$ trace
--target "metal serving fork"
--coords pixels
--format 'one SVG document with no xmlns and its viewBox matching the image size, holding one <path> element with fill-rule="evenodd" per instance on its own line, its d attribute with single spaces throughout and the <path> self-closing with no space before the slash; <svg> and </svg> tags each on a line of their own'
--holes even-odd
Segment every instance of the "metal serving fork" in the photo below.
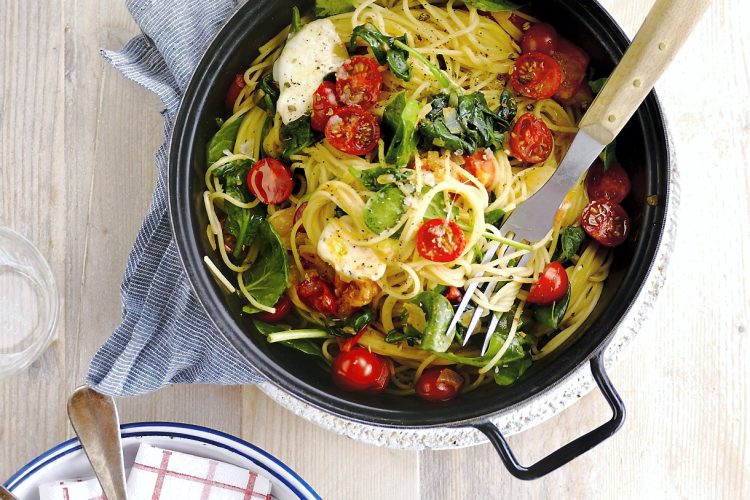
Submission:
<svg viewBox="0 0 750 500">
<path fill-rule="evenodd" d="M 515 209 L 500 229 L 502 236 L 512 235 L 516 241 L 524 240 L 535 243 L 542 239 L 552 227 L 555 214 L 566 195 L 601 152 L 619 133 L 647 95 L 684 42 L 703 12 L 710 5 L 710 0 L 657 0 L 629 48 L 581 120 L 579 130 L 561 164 L 544 186 Z M 448 336 L 452 334 L 471 301 L 478 284 L 473 282 L 466 287 L 464 296 L 447 330 Z M 484 308 L 476 306 L 463 341 L 465 346 L 476 329 Z M 483 355 L 500 319 L 493 313 L 485 338 L 482 350 Z M 501 245 L 493 241 L 482 259 L 483 264 L 492 261 Z M 495 287 L 495 282 L 489 282 L 484 290 L 488 297 Z M 523 264 L 530 257 L 530 253 L 521 258 Z"/>
</svg>

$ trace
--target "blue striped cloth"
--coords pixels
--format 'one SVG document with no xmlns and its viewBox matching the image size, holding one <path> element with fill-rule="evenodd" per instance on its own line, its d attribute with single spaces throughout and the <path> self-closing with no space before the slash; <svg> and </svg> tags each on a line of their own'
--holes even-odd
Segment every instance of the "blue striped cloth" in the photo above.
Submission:
<svg viewBox="0 0 750 500">
<path fill-rule="evenodd" d="M 159 96 L 164 105 L 164 142 L 155 154 L 158 176 L 152 201 L 128 259 L 121 287 L 123 306 L 123 321 L 94 357 L 90 365 L 87 384 L 100 392 L 115 396 L 132 396 L 154 391 L 168 384 L 183 383 L 238 384 L 256 383 L 263 380 L 233 349 L 215 329 L 194 295 L 180 262 L 170 226 L 167 195 L 167 142 L 183 91 L 206 46 L 238 5 L 235 0 L 128 0 L 127 7 L 144 34 L 132 39 L 120 52 L 102 51 L 103 57 L 126 76 Z"/>
</svg>

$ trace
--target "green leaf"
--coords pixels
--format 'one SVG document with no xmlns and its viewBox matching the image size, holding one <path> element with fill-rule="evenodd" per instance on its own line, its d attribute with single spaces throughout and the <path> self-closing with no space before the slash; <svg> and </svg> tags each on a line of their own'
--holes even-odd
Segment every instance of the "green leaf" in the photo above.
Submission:
<svg viewBox="0 0 750 500">
<path fill-rule="evenodd" d="M 217 168 L 213 171 L 213 175 L 217 177 L 235 177 L 245 178 L 250 168 L 254 162 L 248 159 L 241 159 L 232 161 Z"/>
<path fill-rule="evenodd" d="M 295 33 L 301 30 L 303 26 L 299 10 L 297 6 L 292 6 L 292 20 L 290 28 L 290 33 Z"/>
<path fill-rule="evenodd" d="M 357 26 L 353 29 L 349 44 L 349 52 L 352 53 L 356 50 L 357 44 L 357 39 L 361 38 L 370 46 L 375 57 L 381 65 L 387 64 L 396 77 L 407 82 L 411 79 L 411 69 L 408 63 L 409 52 L 396 45 L 399 41 L 402 45 L 406 45 L 406 35 L 397 38 L 385 35 L 378 30 L 374 25 L 368 23 L 366 24 Z"/>
<path fill-rule="evenodd" d="M 384 339 L 387 343 L 397 343 L 405 340 L 409 346 L 419 345 L 423 333 L 410 325 L 405 325 L 399 328 L 396 328 L 387 333 Z"/>
<path fill-rule="evenodd" d="M 402 167 L 406 166 L 416 151 L 417 143 L 415 135 L 418 121 L 419 104 L 416 100 L 408 99 L 405 91 L 398 94 L 386 107 L 383 114 L 383 123 L 386 133 L 390 139 L 386 152 L 385 159 L 387 163 Z"/>
<path fill-rule="evenodd" d="M 494 368 L 493 375 L 494 380 L 497 385 L 504 386 L 510 385 L 520 378 L 523 374 L 532 364 L 531 356 L 527 355 L 521 359 L 497 366 Z"/>
<path fill-rule="evenodd" d="M 424 329 L 420 347 L 425 350 L 437 352 L 446 352 L 453 340 L 454 334 L 448 335 L 447 331 L 454 312 L 452 306 L 446 297 L 433 291 L 424 291 L 417 295 L 411 302 L 419 306 L 425 314 L 427 324 Z"/>
<path fill-rule="evenodd" d="M 585 239 L 585 231 L 579 226 L 570 226 L 562 231 L 560 238 L 560 254 L 556 260 L 563 262 L 568 260 L 579 251 L 581 245 Z"/>
<path fill-rule="evenodd" d="M 375 313 L 372 308 L 368 306 L 356 312 L 345 320 L 334 320 L 326 329 L 329 334 L 339 337 L 345 337 L 355 335 L 363 328 L 374 321 L 375 321 L 376 317 Z"/>
<path fill-rule="evenodd" d="M 296 339 L 294 340 L 284 341 L 280 343 L 298 350 L 306 354 L 320 357 L 325 360 L 325 358 L 322 353 L 321 343 L 308 339 Z M 276 324 L 269 324 L 256 319 L 254 319 L 253 324 L 260 334 L 266 337 L 270 334 L 285 331 L 285 329 Z M 242 310 L 248 313 L 257 312 L 250 310 L 253 308 L 246 306 Z"/>
<path fill-rule="evenodd" d="M 216 133 L 209 142 L 207 146 L 207 166 L 210 166 L 224 156 L 224 150 L 233 151 L 239 128 L 241 124 L 244 113 L 231 120 L 224 123 L 220 129 Z"/>
<path fill-rule="evenodd" d="M 403 215 L 405 210 L 405 196 L 399 188 L 392 185 L 383 188 L 370 198 L 365 205 L 364 223 L 374 234 L 380 234 L 385 231 L 394 227 Z"/>
<path fill-rule="evenodd" d="M 496 225 L 501 222 L 504 217 L 506 213 L 503 209 L 496 209 L 485 213 L 484 218 L 485 218 L 485 222 L 489 224 Z"/>
<path fill-rule="evenodd" d="M 376 167 L 360 171 L 350 166 L 349 171 L 352 176 L 359 180 L 364 187 L 370 190 L 378 190 L 382 187 L 408 178 L 413 174 L 409 171 L 391 167 Z"/>
<path fill-rule="evenodd" d="M 604 77 L 606 78 L 601 78 L 594 80 L 589 81 L 588 84 L 593 93 L 595 94 L 599 93 L 604 86 L 607 82 L 608 78 Z"/>
<path fill-rule="evenodd" d="M 450 213 L 442 193 L 437 193 L 430 201 L 425 212 L 423 219 L 424 221 L 437 218 L 442 219 L 451 220 L 455 219 L 458 214 L 458 208 L 452 205 L 451 208 Z M 428 192 L 430 188 L 425 188 L 422 194 Z"/>
<path fill-rule="evenodd" d="M 265 221 L 261 224 L 259 233 L 260 241 L 260 247 L 258 257 L 243 275 L 246 290 L 255 300 L 264 305 L 271 307 L 275 305 L 286 289 L 289 275 L 287 255 L 280 238 L 269 222 Z M 259 312 L 258 309 L 249 304 L 242 309 L 246 312 Z"/>
<path fill-rule="evenodd" d="M 317 142 L 317 137 L 311 127 L 310 115 L 303 115 L 303 116 L 291 122 L 283 127 L 281 132 L 282 140 L 285 148 L 282 155 L 283 159 L 288 161 L 291 156 L 299 153 L 309 146 Z"/>
<path fill-rule="evenodd" d="M 233 254 L 236 259 L 243 253 L 243 247 L 249 246 L 253 241 L 266 217 L 266 208 L 260 203 L 251 208 L 241 208 L 225 200 L 224 207 L 227 216 L 224 227 L 226 232 L 235 236 L 237 242 Z M 248 202 L 251 196 L 243 184 L 247 173 L 244 169 L 246 162 L 235 169 L 235 175 L 227 175 L 224 179 L 224 191 L 230 196 L 242 202 Z"/>
<path fill-rule="evenodd" d="M 522 5 L 518 3 L 505 0 L 463 0 L 467 6 L 473 7 L 479 10 L 489 12 L 510 11 L 519 9 Z"/>
<path fill-rule="evenodd" d="M 266 73 L 259 81 L 256 90 L 259 90 L 263 92 L 263 96 L 258 103 L 259 107 L 267 111 L 270 116 L 275 115 L 276 109 L 276 104 L 279 98 L 280 92 L 273 78 L 273 73 Z"/>
<path fill-rule="evenodd" d="M 352 0 L 315 0 L 315 14 L 317 18 L 322 18 L 354 11 L 355 7 Z"/>
<path fill-rule="evenodd" d="M 614 140 L 606 146 L 600 155 L 600 159 L 602 160 L 603 164 L 603 170 L 605 171 L 609 169 L 612 163 L 612 162 L 616 161 L 616 140 Z"/>
<path fill-rule="evenodd" d="M 570 301 L 571 291 L 569 286 L 566 293 L 562 299 L 549 305 L 537 307 L 534 312 L 534 319 L 540 324 L 554 330 L 558 328 L 560 322 L 566 313 Z"/>
</svg>

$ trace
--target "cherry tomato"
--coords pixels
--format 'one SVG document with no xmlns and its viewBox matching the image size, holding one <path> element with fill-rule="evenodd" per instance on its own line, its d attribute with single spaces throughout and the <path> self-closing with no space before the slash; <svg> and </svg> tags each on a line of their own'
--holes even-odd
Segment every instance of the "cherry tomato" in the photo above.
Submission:
<svg viewBox="0 0 750 500">
<path fill-rule="evenodd" d="M 225 105 L 227 109 L 232 110 L 237 99 L 241 91 L 245 86 L 244 75 L 241 73 L 236 75 L 229 88 L 225 100 Z"/>
<path fill-rule="evenodd" d="M 455 260 L 465 248 L 465 240 L 464 233 L 455 222 L 439 218 L 435 218 L 423 223 L 418 230 L 416 244 L 418 253 L 424 258 L 436 262 L 449 262 Z"/>
<path fill-rule="evenodd" d="M 475 153 L 469 156 L 464 156 L 464 169 L 476 177 L 484 186 L 488 191 L 492 186 L 495 179 L 495 163 L 493 153 L 488 149 L 478 149 Z"/>
<path fill-rule="evenodd" d="M 585 186 L 590 200 L 603 199 L 609 200 L 615 203 L 621 203 L 629 193 L 631 188 L 631 183 L 627 173 L 624 169 L 617 161 L 613 161 L 605 171 L 603 161 L 598 160 L 589 169 L 585 181 Z"/>
<path fill-rule="evenodd" d="M 363 347 L 357 346 L 348 351 L 339 353 L 334 360 L 332 366 L 332 374 L 334 383 L 343 390 L 350 391 L 364 391 L 376 393 L 382 391 L 387 386 L 387 378 L 383 384 L 384 373 L 388 376 L 388 366 L 386 360 Z"/>
<path fill-rule="evenodd" d="M 247 181 L 248 189 L 263 203 L 267 205 L 274 205 L 279 204 L 288 199 L 292 192 L 294 183 L 291 172 L 284 164 L 272 158 L 266 158 L 255 162 L 248 172 Z"/>
<path fill-rule="evenodd" d="M 627 213 L 622 206 L 612 201 L 606 200 L 593 200 L 583 210 L 581 218 L 581 225 L 587 233 L 601 244 L 608 247 L 614 247 L 620 245 L 626 240 L 630 227 L 630 221 Z"/>
<path fill-rule="evenodd" d="M 423 372 L 417 381 L 415 389 L 417 395 L 423 399 L 435 402 L 446 401 L 454 398 L 459 392 L 465 380 L 456 372 L 450 368 L 438 367 L 431 367 Z"/>
<path fill-rule="evenodd" d="M 336 73 L 336 92 L 339 99 L 344 105 L 357 105 L 365 109 L 372 107 L 378 100 L 383 82 L 383 78 L 376 61 L 370 57 L 360 56 L 354 56 L 343 63 Z"/>
<path fill-rule="evenodd" d="M 444 296 L 452 303 L 457 303 L 461 301 L 463 297 L 463 294 L 459 288 L 454 286 L 449 286 L 444 292 Z"/>
<path fill-rule="evenodd" d="M 340 151 L 354 155 L 363 155 L 375 149 L 380 138 L 380 128 L 375 118 L 370 112 L 356 106 L 348 106 L 340 109 L 331 116 L 325 128 L 325 137 L 332 146 Z"/>
<path fill-rule="evenodd" d="M 510 79 L 511 85 L 516 92 L 527 97 L 538 100 L 552 97 L 559 90 L 562 79 L 562 71 L 559 63 L 550 56 L 541 52 L 529 52 L 518 57 L 514 64 Z"/>
<path fill-rule="evenodd" d="M 382 364 L 381 365 L 381 370 L 375 382 L 372 387 L 365 392 L 373 394 L 377 394 L 383 391 L 388 386 L 390 379 L 390 364 L 386 358 L 381 357 Z"/>
<path fill-rule="evenodd" d="M 277 310 L 273 313 L 263 311 L 256 314 L 255 317 L 260 320 L 269 323 L 275 323 L 280 321 L 288 314 L 291 309 L 292 305 L 290 298 L 286 295 L 282 295 L 274 307 Z"/>
<path fill-rule="evenodd" d="M 562 76 L 561 84 L 555 95 L 562 99 L 570 99 L 576 94 L 582 83 L 585 77 L 589 61 L 589 55 L 576 45 L 564 38 L 560 37 L 557 44 L 557 47 L 551 55 L 560 65 Z"/>
<path fill-rule="evenodd" d="M 534 116 L 532 113 L 524 113 L 516 122 L 511 130 L 510 141 L 510 145 L 511 151 L 515 157 L 523 161 L 531 163 L 538 163 L 546 160 L 552 151 L 554 143 L 553 137 L 551 132 L 543 120 Z"/>
<path fill-rule="evenodd" d="M 307 207 L 308 203 L 309 202 L 305 201 L 297 207 L 294 213 L 293 218 L 293 225 L 297 223 L 301 218 L 306 207 Z M 298 233 L 306 233 L 304 225 L 300 225 L 298 229 Z"/>
<path fill-rule="evenodd" d="M 362 337 L 366 331 L 368 325 L 363 326 L 359 332 L 352 337 L 346 338 L 337 338 L 337 342 L 341 351 L 346 352 L 350 350 L 357 345 L 359 341 Z"/>
<path fill-rule="evenodd" d="M 299 298 L 309 307 L 320 312 L 328 315 L 332 315 L 336 313 L 338 309 L 337 301 L 331 284 L 319 276 L 315 275 L 310 277 L 304 281 L 297 284 L 296 289 Z"/>
<path fill-rule="evenodd" d="M 530 27 L 525 33 L 522 39 L 521 46 L 523 52 L 541 52 L 550 55 L 557 48 L 558 40 L 558 35 L 554 27 L 547 23 L 539 23 Z"/>
<path fill-rule="evenodd" d="M 313 95 L 313 99 L 311 121 L 311 127 L 317 131 L 323 132 L 330 117 L 342 106 L 336 94 L 335 84 L 331 82 L 326 81 L 321 84 Z"/>
<path fill-rule="evenodd" d="M 563 298 L 569 287 L 569 279 L 564 267 L 558 261 L 553 261 L 543 270 L 538 279 L 532 286 L 527 297 L 527 302 L 539 305 L 546 305 Z"/>
</svg>

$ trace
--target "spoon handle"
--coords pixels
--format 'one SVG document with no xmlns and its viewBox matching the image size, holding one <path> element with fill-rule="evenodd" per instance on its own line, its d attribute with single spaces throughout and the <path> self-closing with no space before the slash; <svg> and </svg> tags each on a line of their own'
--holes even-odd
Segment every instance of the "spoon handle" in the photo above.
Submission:
<svg viewBox="0 0 750 500">
<path fill-rule="evenodd" d="M 113 398 L 101 394 L 85 386 L 75 390 L 68 401 L 68 412 L 69 418 L 105 494 L 109 500 L 127 500 L 124 466 L 120 433 L 118 412 Z"/>
<path fill-rule="evenodd" d="M 624 56 L 580 122 L 579 128 L 602 144 L 609 144 L 629 120 L 686 40 L 712 0 L 656 0 Z"/>
</svg>

